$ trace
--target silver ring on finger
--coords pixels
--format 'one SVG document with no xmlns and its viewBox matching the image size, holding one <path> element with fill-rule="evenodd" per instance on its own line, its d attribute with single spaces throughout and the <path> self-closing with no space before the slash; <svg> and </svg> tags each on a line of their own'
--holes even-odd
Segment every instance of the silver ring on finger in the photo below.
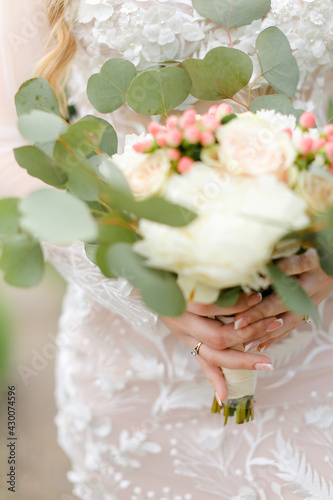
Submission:
<svg viewBox="0 0 333 500">
<path fill-rule="evenodd" d="M 190 353 L 194 356 L 200 355 L 199 354 L 199 352 L 201 345 L 204 343 L 200 342 L 195 346 L 195 347 L 190 350 Z"/>
<path fill-rule="evenodd" d="M 305 315 L 303 319 L 303 320 L 306 324 L 310 324 L 311 322 L 311 320 L 309 316 L 307 315 Z"/>
</svg>

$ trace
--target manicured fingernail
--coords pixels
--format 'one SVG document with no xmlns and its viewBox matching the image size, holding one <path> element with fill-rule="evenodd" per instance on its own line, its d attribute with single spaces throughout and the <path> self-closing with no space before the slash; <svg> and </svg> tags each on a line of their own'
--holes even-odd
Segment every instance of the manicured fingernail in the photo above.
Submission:
<svg viewBox="0 0 333 500">
<path fill-rule="evenodd" d="M 244 352 L 247 352 L 254 349 L 260 345 L 260 341 L 254 341 L 244 347 Z"/>
<path fill-rule="evenodd" d="M 217 402 L 218 402 L 220 406 L 222 406 L 222 402 L 217 392 L 215 394 Z"/>
<path fill-rule="evenodd" d="M 256 305 L 262 301 L 262 295 L 261 293 L 257 293 L 250 296 L 249 295 L 248 301 L 248 305 L 251 307 Z"/>
<path fill-rule="evenodd" d="M 244 327 L 249 325 L 251 322 L 251 318 L 247 316 L 246 316 L 244 317 L 243 317 L 234 322 L 234 329 L 237 330 L 244 328 Z"/>
<path fill-rule="evenodd" d="M 271 322 L 270 322 L 266 328 L 266 332 L 269 333 L 269 332 L 273 332 L 278 329 L 283 325 L 283 319 L 277 319 Z"/>
<path fill-rule="evenodd" d="M 254 369 L 256 370 L 263 371 L 273 371 L 274 369 L 272 364 L 266 363 L 257 363 L 254 365 Z"/>
</svg>

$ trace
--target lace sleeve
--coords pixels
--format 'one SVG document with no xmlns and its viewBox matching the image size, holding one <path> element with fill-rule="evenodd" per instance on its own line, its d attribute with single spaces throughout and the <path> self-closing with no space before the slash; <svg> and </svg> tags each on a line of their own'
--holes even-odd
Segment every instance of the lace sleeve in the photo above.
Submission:
<svg viewBox="0 0 333 500">
<path fill-rule="evenodd" d="M 109 279 L 102 275 L 98 267 L 91 262 L 87 257 L 82 243 L 77 243 L 67 247 L 62 247 L 44 244 L 44 252 L 46 259 L 50 261 L 68 283 L 76 285 L 90 297 L 93 301 L 117 314 L 121 315 L 127 322 L 136 326 L 152 326 L 157 322 L 158 315 L 150 310 L 143 302 L 130 284 L 124 278 L 116 279 Z"/>
</svg>

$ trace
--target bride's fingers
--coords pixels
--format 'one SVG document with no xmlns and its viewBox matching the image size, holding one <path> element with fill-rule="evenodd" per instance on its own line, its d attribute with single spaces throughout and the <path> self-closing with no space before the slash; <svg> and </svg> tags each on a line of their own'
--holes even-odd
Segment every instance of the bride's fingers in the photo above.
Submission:
<svg viewBox="0 0 333 500">
<path fill-rule="evenodd" d="M 177 318 L 161 318 L 167 327 L 182 340 L 189 337 L 192 339 L 192 344 L 189 346 L 193 348 L 197 341 L 201 341 L 205 344 L 217 350 L 225 349 L 232 346 L 250 341 L 259 339 L 265 335 L 267 331 L 271 331 L 281 327 L 281 323 L 274 317 L 270 318 L 266 318 L 238 331 L 234 331 L 234 324 L 225 325 L 217 320 L 197 316 L 188 312 Z"/>
<path fill-rule="evenodd" d="M 280 269 L 287 274 L 291 276 L 294 275 L 299 275 L 303 273 L 307 272 L 319 267 L 319 262 L 318 255 L 316 249 L 310 248 L 304 253 L 300 255 L 296 255 L 281 259 L 277 264 Z"/>
<path fill-rule="evenodd" d="M 214 304 L 202 304 L 194 302 L 188 302 L 187 307 L 187 311 L 197 315 L 206 317 L 223 316 L 233 315 L 239 312 L 247 310 L 248 308 L 260 303 L 262 299 L 262 295 L 259 293 L 254 293 L 250 295 L 244 294 L 246 293 L 241 293 L 239 298 L 236 304 L 232 306 L 228 307 L 221 307 Z"/>
<path fill-rule="evenodd" d="M 227 387 L 222 371 L 220 367 L 211 365 L 201 357 L 197 356 L 196 358 L 200 365 L 202 370 L 214 389 L 217 399 L 220 405 L 227 399 L 228 393 Z"/>
</svg>

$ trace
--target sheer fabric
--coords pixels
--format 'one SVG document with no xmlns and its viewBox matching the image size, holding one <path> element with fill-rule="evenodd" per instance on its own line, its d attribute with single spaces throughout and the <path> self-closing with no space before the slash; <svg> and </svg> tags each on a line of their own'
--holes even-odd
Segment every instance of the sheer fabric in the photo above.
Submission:
<svg viewBox="0 0 333 500">
<path fill-rule="evenodd" d="M 212 390 L 187 348 L 171 334 L 155 315 L 144 306 L 124 280 L 106 280 L 85 256 L 81 244 L 67 248 L 45 247 L 45 253 L 69 282 L 58 338 L 59 351 L 56 372 L 59 442 L 72 460 L 72 469 L 68 476 L 76 496 L 83 500 L 183 500 L 215 498 L 238 500 L 332 499 L 333 439 L 333 399 L 332 366 L 333 334 L 332 297 L 321 304 L 321 311 L 326 320 L 327 330 L 305 325 L 268 351 L 275 368 L 274 372 L 260 375 L 256 395 L 256 413 L 254 422 L 243 426 L 230 425 L 223 429 L 220 417 L 211 415 Z M 163 0 L 74 0 L 75 31 L 80 43 L 70 82 L 71 99 L 81 114 L 92 111 L 84 93 L 86 79 L 110 57 L 126 57 L 142 68 L 159 61 L 204 55 L 208 50 L 227 41 L 224 31 L 195 12 L 190 0 L 167 1 Z M 331 1 L 273 1 L 271 12 L 263 22 L 257 21 L 250 26 L 233 30 L 234 46 L 254 55 L 256 34 L 269 25 L 279 25 L 289 38 L 300 66 L 302 91 L 297 92 L 296 106 L 318 111 L 323 123 L 332 79 L 332 37 L 333 5 Z M 18 59 L 2 52 L 2 72 L 11 79 L 0 79 L 8 97 L 6 111 L 1 117 L 1 195 L 20 194 L 40 184 L 32 180 L 31 188 L 23 170 L 16 168 L 9 150 L 21 140 L 16 131 L 12 97 L 19 83 L 26 77 L 40 49 L 40 29 L 36 38 L 27 42 Z M 146 122 L 125 106 L 111 117 L 123 143 L 125 134 L 143 131 Z M 1 33 L 14 56 L 14 46 L 8 45 L 8 31 L 20 35 L 25 18 L 32 20 L 33 12 L 40 12 L 40 5 L 33 7 L 21 0 L 23 18 L 14 20 L 9 10 L 4 13 Z M 270 91 L 262 78 L 258 83 L 258 94 Z M 190 98 L 185 105 L 207 106 Z"/>
</svg>

